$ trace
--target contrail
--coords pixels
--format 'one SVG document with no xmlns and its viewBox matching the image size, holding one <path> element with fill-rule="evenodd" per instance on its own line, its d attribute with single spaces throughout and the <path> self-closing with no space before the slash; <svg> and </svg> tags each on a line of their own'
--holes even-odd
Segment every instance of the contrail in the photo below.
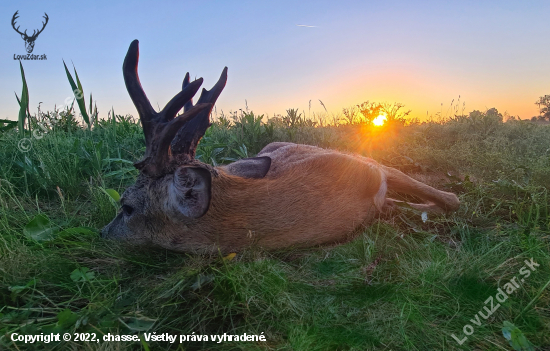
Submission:
<svg viewBox="0 0 550 351">
<path fill-rule="evenodd" d="M 314 28 L 318 26 L 303 25 L 299 24 L 297 26 L 301 27 L 305 27 Z"/>
</svg>

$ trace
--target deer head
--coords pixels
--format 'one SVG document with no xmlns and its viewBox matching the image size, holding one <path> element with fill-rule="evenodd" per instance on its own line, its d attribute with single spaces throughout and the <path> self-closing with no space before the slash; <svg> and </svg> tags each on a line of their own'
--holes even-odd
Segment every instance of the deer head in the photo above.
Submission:
<svg viewBox="0 0 550 351">
<path fill-rule="evenodd" d="M 27 31 L 26 29 L 23 33 L 19 31 L 19 25 L 17 28 L 15 27 L 16 23 L 16 19 L 19 18 L 18 15 L 18 11 L 16 11 L 12 18 L 12 26 L 16 32 L 20 34 L 22 38 L 25 42 L 25 46 L 26 50 L 28 53 L 32 53 L 33 49 L 34 49 L 35 41 L 40 33 L 43 31 L 47 24 L 49 19 L 48 15 L 46 13 L 43 17 L 46 21 L 42 23 L 43 27 L 39 30 L 33 30 L 33 34 L 30 36 L 27 35 Z"/>
<path fill-rule="evenodd" d="M 142 88 L 138 75 L 139 43 L 134 39 L 129 48 L 123 64 L 123 74 L 127 90 L 139 114 L 145 137 L 146 149 L 144 158 L 133 165 L 141 172 L 135 185 L 127 189 L 121 198 L 121 212 L 102 232 L 104 237 L 116 239 L 131 239 L 133 243 L 156 242 L 158 236 L 170 230 L 165 228 L 167 222 L 176 220 L 180 227 L 187 221 L 202 217 L 209 208 L 211 192 L 211 177 L 216 171 L 210 166 L 195 160 L 195 151 L 199 141 L 210 124 L 209 117 L 213 106 L 225 86 L 227 78 L 227 67 L 225 67 L 218 81 L 211 90 L 203 89 L 197 104 L 193 104 L 192 99 L 202 83 L 202 78 L 190 82 L 189 73 L 185 75 L 181 91 L 172 98 L 160 112 L 155 112 Z M 183 107 L 183 114 L 176 116 Z"/>
</svg>

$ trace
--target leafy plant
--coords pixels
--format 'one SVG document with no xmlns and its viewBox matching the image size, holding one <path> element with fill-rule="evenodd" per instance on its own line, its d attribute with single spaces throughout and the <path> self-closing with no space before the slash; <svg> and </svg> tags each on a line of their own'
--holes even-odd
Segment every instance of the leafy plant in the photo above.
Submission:
<svg viewBox="0 0 550 351">
<path fill-rule="evenodd" d="M 42 214 L 37 214 L 24 228 L 24 233 L 27 238 L 32 239 L 36 241 L 47 241 L 52 239 L 55 229 L 50 221 L 48 217 Z"/>
<path fill-rule="evenodd" d="M 539 118 L 543 120 L 547 120 L 550 121 L 550 95 L 546 95 L 539 97 L 539 98 L 535 103 L 539 108 Z"/>
<path fill-rule="evenodd" d="M 521 330 L 512 323 L 508 321 L 504 321 L 502 331 L 503 335 L 508 341 L 510 345 L 514 350 L 519 351 L 535 351 L 533 346 L 525 336 Z"/>
<path fill-rule="evenodd" d="M 95 274 L 94 272 L 89 270 L 90 269 L 86 267 L 76 268 L 73 272 L 71 272 L 70 278 L 75 282 L 80 282 L 89 281 L 95 278 Z"/>
<path fill-rule="evenodd" d="M 85 122 L 88 126 L 88 129 L 91 129 L 91 124 L 90 119 L 86 110 L 84 95 L 83 89 L 77 73 L 76 68 L 73 67 L 76 79 L 76 84 L 64 61 L 63 62 L 66 73 L 68 79 L 76 99 L 82 116 Z M 90 96 L 90 106 L 91 104 L 91 94 Z"/>
<path fill-rule="evenodd" d="M 16 93 L 16 95 L 20 108 L 19 107 L 18 124 L 18 128 L 20 135 L 24 134 L 25 121 L 28 114 L 29 106 L 29 97 L 28 88 L 25 76 L 23 66 L 20 60 L 20 68 L 23 85 L 21 95 L 21 99 L 18 98 Z"/>
<path fill-rule="evenodd" d="M 89 113 L 91 126 L 97 123 L 98 117 L 97 102 L 93 105 L 92 95 L 92 93 L 90 93 L 89 108 Z M 93 108 L 92 109 L 92 105 L 95 107 Z M 76 71 L 75 69 L 75 73 L 76 75 Z M 77 78 L 78 80 L 78 75 Z"/>
<path fill-rule="evenodd" d="M 262 123 L 263 115 L 257 116 L 251 111 L 238 116 L 234 115 L 235 120 L 234 125 L 230 128 L 231 132 L 229 135 L 230 141 L 229 149 L 233 151 L 245 144 L 248 154 L 256 154 L 267 144 L 272 141 L 274 129 L 272 124 L 266 124 Z"/>
<path fill-rule="evenodd" d="M 292 128 L 296 127 L 300 125 L 302 121 L 301 113 L 297 113 L 300 111 L 296 109 L 291 108 L 291 109 L 286 110 L 287 114 L 284 118 L 283 116 L 283 122 L 288 126 Z"/>
</svg>

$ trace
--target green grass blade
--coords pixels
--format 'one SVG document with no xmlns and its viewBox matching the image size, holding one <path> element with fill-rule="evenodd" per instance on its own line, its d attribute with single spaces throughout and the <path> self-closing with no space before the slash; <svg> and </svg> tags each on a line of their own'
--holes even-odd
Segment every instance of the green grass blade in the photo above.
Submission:
<svg viewBox="0 0 550 351">
<path fill-rule="evenodd" d="M 84 96 L 83 90 L 75 70 L 75 74 L 77 79 L 78 85 L 75 82 L 66 65 L 63 60 L 65 70 L 70 84 L 78 104 L 80 111 L 85 122 L 90 129 L 90 121 L 88 115 L 86 111 Z"/>
<path fill-rule="evenodd" d="M 63 59 L 63 61 L 65 70 L 70 84 L 73 91 L 73 92 L 78 89 L 77 88 L 76 84 L 73 79 L 72 76 L 68 70 L 68 69 L 64 61 Z"/>
<path fill-rule="evenodd" d="M 29 102 L 29 98 L 28 89 L 25 76 L 23 67 L 20 61 L 20 67 L 23 85 L 22 92 L 21 100 L 18 100 L 20 106 L 18 118 L 18 127 L 20 134 L 24 134 L 24 129 L 25 121 L 27 114 Z"/>
<path fill-rule="evenodd" d="M 525 311 L 529 309 L 532 304 L 537 301 L 542 294 L 545 290 L 550 284 L 550 280 L 548 280 L 546 284 L 541 288 L 537 294 L 528 304 L 521 312 L 518 316 L 518 317 L 522 315 Z M 517 317 L 516 318 L 517 320 Z"/>
<path fill-rule="evenodd" d="M 17 92 L 14 92 L 19 105 L 20 106 L 21 106 L 21 102 L 17 94 L 15 93 Z"/>
<path fill-rule="evenodd" d="M 85 105 L 84 94 L 83 88 L 79 79 L 76 69 L 73 63 L 73 69 L 75 73 L 76 82 L 81 95 L 81 99 L 79 100 L 77 96 L 77 99 L 81 112 L 84 111 L 83 116 L 84 119 L 90 128 L 91 128 L 90 118 L 87 114 Z"/>
<path fill-rule="evenodd" d="M 95 123 L 97 123 L 97 115 L 94 114 L 93 104 L 92 93 L 90 93 L 89 110 L 89 114 L 91 125 L 92 125 Z M 97 106 L 96 109 L 97 111 Z"/>
<path fill-rule="evenodd" d="M 14 92 L 15 95 L 19 105 L 21 108 L 21 101 L 16 93 Z M 29 106 L 27 104 L 27 116 L 30 116 Z M 28 88 L 27 90 L 27 97 L 28 95 Z M 14 124 L 17 125 L 17 124 L 18 123 Z"/>
</svg>

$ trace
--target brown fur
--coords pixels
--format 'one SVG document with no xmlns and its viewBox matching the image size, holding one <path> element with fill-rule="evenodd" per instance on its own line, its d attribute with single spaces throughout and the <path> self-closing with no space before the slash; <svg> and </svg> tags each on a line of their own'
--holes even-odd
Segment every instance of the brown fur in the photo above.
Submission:
<svg viewBox="0 0 550 351">
<path fill-rule="evenodd" d="M 197 230 L 215 234 L 210 238 L 221 247 L 239 250 L 253 243 L 268 249 L 276 249 L 291 246 L 310 246 L 344 239 L 347 234 L 365 221 L 371 219 L 374 215 L 373 199 L 381 185 L 382 176 L 378 169 L 362 163 L 347 155 L 332 153 L 328 154 L 313 155 L 278 173 L 269 174 L 263 179 L 244 179 L 221 172 L 219 176 L 213 179 L 211 208 L 205 216 L 197 221 Z M 355 179 L 361 179 L 360 183 L 355 183 Z"/>
</svg>

